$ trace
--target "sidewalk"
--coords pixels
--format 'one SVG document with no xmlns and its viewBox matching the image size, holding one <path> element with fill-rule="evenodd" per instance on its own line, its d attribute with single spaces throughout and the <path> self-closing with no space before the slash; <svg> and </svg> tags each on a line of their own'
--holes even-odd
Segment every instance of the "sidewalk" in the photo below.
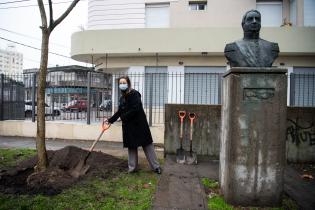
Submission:
<svg viewBox="0 0 315 210">
<path fill-rule="evenodd" d="M 164 165 L 164 169 L 159 182 L 153 206 L 153 210 L 178 210 L 176 209 L 185 210 L 196 210 L 207 209 L 207 199 L 201 183 L 201 178 L 206 177 L 214 180 L 218 180 L 219 172 L 219 161 L 199 161 L 198 165 L 187 165 L 177 164 L 174 156 L 167 156 Z M 299 206 L 299 210 L 315 210 L 315 180 L 305 180 L 301 178 L 301 174 L 294 168 L 289 165 L 286 168 L 284 178 L 284 190 L 287 195 L 297 202 Z"/>
<path fill-rule="evenodd" d="M 289 195 L 289 197 L 290 197 L 296 201 L 302 210 L 314 210 L 315 208 L 315 180 L 306 180 L 301 178 L 302 173 L 301 172 L 299 173 L 296 169 L 291 166 L 288 166 L 285 171 L 284 183 L 284 187 L 285 193 Z"/>
<path fill-rule="evenodd" d="M 35 138 L 29 137 L 16 137 L 0 136 L 0 148 L 26 148 L 35 149 L 36 147 Z M 108 154 L 118 157 L 128 157 L 128 149 L 124 148 L 121 142 L 110 142 L 100 141 L 95 145 L 94 151 L 101 151 Z M 62 139 L 52 140 L 48 139 L 46 142 L 46 150 L 57 150 L 67 146 L 71 145 L 85 149 L 89 149 L 94 142 L 90 140 L 86 141 L 82 140 L 60 140 Z M 163 149 L 159 147 L 155 147 L 156 153 L 159 158 L 163 158 Z M 144 158 L 145 156 L 143 150 L 139 148 L 139 157 Z"/>
<path fill-rule="evenodd" d="M 153 210 L 200 210 L 207 209 L 207 196 L 205 193 L 204 188 L 200 180 L 204 177 L 209 177 L 207 178 L 218 180 L 219 161 L 201 160 L 199 161 L 198 165 L 190 165 L 176 164 L 176 156 L 167 156 L 163 168 L 163 172 L 160 179 L 155 196 L 153 206 Z"/>
</svg>

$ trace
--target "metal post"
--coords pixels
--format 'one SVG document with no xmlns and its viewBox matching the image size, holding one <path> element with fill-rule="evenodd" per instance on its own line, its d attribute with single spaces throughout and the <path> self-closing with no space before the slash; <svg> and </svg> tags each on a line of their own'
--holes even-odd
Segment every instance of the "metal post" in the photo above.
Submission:
<svg viewBox="0 0 315 210">
<path fill-rule="evenodd" d="M 153 73 L 150 73 L 150 83 L 149 81 L 150 87 L 149 102 L 149 126 L 152 126 L 152 112 L 153 96 Z"/>
<path fill-rule="evenodd" d="M 223 74 L 219 73 L 218 75 L 217 73 L 218 79 L 218 104 L 222 104 L 222 100 L 221 102 L 222 98 L 222 78 Z"/>
<path fill-rule="evenodd" d="M 36 89 L 36 74 L 35 72 L 32 76 L 32 122 L 35 122 L 35 105 Z"/>
<path fill-rule="evenodd" d="M 14 119 L 15 114 L 17 110 L 14 109 L 13 104 L 14 106 L 13 95 L 13 86 L 15 82 L 13 78 L 11 81 L 10 79 L 9 86 L 9 94 L 8 109 L 8 119 L 11 120 L 9 119 Z"/>
<path fill-rule="evenodd" d="M 100 112 L 99 108 L 99 104 L 100 92 L 98 91 L 96 91 L 96 108 L 95 106 L 96 110 L 96 117 L 98 120 L 99 116 L 99 112 Z"/>
<path fill-rule="evenodd" d="M 51 104 L 52 108 L 51 106 L 52 110 L 52 119 L 53 121 L 55 116 L 54 107 L 54 87 L 52 87 L 51 100 Z"/>
<path fill-rule="evenodd" d="M 4 83 L 4 74 L 0 74 L 0 121 L 4 120 L 3 119 L 3 108 L 4 102 L 3 104 L 4 98 L 3 100 L 4 93 L 3 95 Z"/>
<path fill-rule="evenodd" d="M 91 112 L 90 114 L 91 108 L 91 72 L 88 72 L 88 75 L 87 80 L 88 78 L 87 85 L 87 123 L 89 126 L 90 122 L 90 116 Z"/>
<path fill-rule="evenodd" d="M 290 99 L 290 104 L 288 105 L 292 106 L 295 106 L 295 75 L 296 74 L 292 73 L 289 75 L 290 79 L 290 97 L 289 95 Z"/>
</svg>

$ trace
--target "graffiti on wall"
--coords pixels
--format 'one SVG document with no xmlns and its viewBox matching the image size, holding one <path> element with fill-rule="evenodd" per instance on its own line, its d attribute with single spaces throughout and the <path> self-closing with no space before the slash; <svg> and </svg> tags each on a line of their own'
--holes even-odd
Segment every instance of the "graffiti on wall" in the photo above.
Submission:
<svg viewBox="0 0 315 210">
<path fill-rule="evenodd" d="M 298 146 L 302 143 L 307 143 L 311 146 L 315 146 L 315 130 L 314 123 L 312 122 L 308 122 L 301 124 L 303 123 L 299 122 L 299 118 L 294 119 L 296 120 L 288 119 L 289 123 L 289 125 L 287 128 L 287 141 L 291 141 L 293 143 L 297 146 Z"/>
</svg>

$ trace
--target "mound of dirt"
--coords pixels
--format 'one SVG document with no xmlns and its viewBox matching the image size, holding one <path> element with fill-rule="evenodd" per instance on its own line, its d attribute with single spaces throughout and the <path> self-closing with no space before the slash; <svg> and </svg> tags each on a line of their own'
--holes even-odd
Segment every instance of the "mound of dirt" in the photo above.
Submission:
<svg viewBox="0 0 315 210">
<path fill-rule="evenodd" d="M 70 170 L 72 169 L 87 155 L 87 151 L 73 146 L 68 146 L 56 151 L 47 151 L 49 164 L 47 171 L 41 172 L 35 172 L 34 168 L 37 162 L 37 155 L 31 158 L 20 162 L 16 167 L 0 171 L 0 192 L 14 194 L 37 194 L 54 195 L 60 193 L 64 189 L 69 187 L 87 177 L 91 176 L 100 177 L 105 179 L 111 176 L 114 171 L 124 171 L 127 167 L 127 161 L 115 157 L 101 152 L 92 152 L 87 160 L 86 164 L 90 166 L 90 167 L 86 174 L 78 179 L 74 178 L 70 175 Z"/>
</svg>

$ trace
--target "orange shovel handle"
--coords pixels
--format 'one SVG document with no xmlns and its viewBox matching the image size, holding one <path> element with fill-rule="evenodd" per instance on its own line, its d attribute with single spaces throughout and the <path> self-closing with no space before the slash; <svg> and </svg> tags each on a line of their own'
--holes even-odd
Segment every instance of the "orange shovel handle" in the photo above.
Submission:
<svg viewBox="0 0 315 210">
<path fill-rule="evenodd" d="M 191 122 L 192 123 L 196 117 L 196 114 L 194 113 L 189 113 L 189 115 L 188 115 Z"/>
<path fill-rule="evenodd" d="M 180 111 L 179 110 L 178 115 L 180 119 L 182 123 L 183 122 L 183 118 L 184 119 L 186 115 L 186 111 Z"/>
<path fill-rule="evenodd" d="M 190 141 L 192 141 L 193 131 L 193 123 L 196 117 L 196 114 L 194 113 L 189 113 L 188 116 L 190 120 Z"/>
<path fill-rule="evenodd" d="M 183 134 L 183 121 L 186 115 L 186 111 L 178 111 L 178 115 L 180 119 L 180 138 L 182 142 Z"/>
<path fill-rule="evenodd" d="M 108 124 L 108 122 L 106 118 L 105 118 L 102 123 L 101 130 L 104 131 L 110 128 L 111 124 Z"/>
</svg>

